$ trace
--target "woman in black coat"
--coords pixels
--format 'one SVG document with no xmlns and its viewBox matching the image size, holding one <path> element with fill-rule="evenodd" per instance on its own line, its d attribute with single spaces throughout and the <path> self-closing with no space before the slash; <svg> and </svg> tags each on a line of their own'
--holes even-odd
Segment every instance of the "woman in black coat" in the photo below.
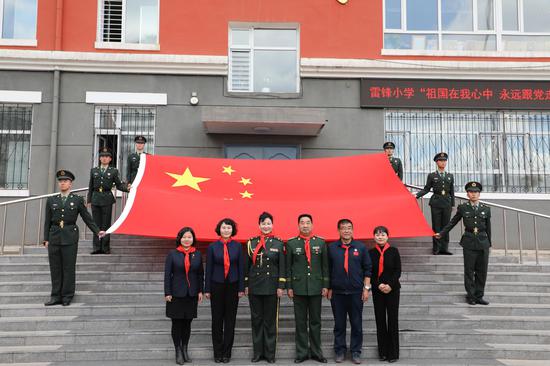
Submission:
<svg viewBox="0 0 550 366">
<path fill-rule="evenodd" d="M 185 362 L 191 362 L 188 353 L 188 344 L 190 337 L 192 319 L 197 317 L 197 308 L 203 297 L 204 271 L 201 253 L 195 247 L 195 234 L 192 228 L 184 227 L 178 232 L 176 240 L 177 247 L 169 252 L 166 258 L 164 280 L 166 307 L 166 316 L 172 319 L 172 337 L 175 347 L 177 364 L 181 365 Z"/>
<path fill-rule="evenodd" d="M 401 261 L 399 252 L 396 247 L 391 247 L 388 242 L 389 233 L 387 228 L 383 226 L 379 226 L 374 229 L 374 239 L 376 243 L 375 247 L 369 250 L 369 254 L 371 258 L 373 267 L 371 280 L 377 332 L 377 338 L 379 357 L 380 361 L 396 362 L 399 358 L 399 331 L 398 320 L 400 291 Z"/>
</svg>

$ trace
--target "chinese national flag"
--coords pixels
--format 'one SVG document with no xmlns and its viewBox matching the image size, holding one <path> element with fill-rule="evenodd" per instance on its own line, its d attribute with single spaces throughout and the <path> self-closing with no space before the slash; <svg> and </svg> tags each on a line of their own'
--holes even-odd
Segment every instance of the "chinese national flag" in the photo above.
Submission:
<svg viewBox="0 0 550 366">
<path fill-rule="evenodd" d="M 181 227 L 188 226 L 193 227 L 199 241 L 212 241 L 216 239 L 215 226 L 220 219 L 227 217 L 234 219 L 238 225 L 238 234 L 234 239 L 243 241 L 258 234 L 258 217 L 264 210 L 274 215 L 274 234 L 284 239 L 298 235 L 297 217 L 304 212 L 313 215 L 313 233 L 329 240 L 338 239 L 337 221 L 342 218 L 350 218 L 354 224 L 354 238 L 359 239 L 371 238 L 374 227 L 380 225 L 388 227 L 391 237 L 408 237 L 429 236 L 433 234 L 418 206 L 415 199 L 396 176 L 385 154 L 362 155 L 347 157 L 295 160 L 236 160 L 148 155 L 142 154 L 139 170 L 123 213 L 108 232 L 112 233 L 174 238 Z"/>
</svg>

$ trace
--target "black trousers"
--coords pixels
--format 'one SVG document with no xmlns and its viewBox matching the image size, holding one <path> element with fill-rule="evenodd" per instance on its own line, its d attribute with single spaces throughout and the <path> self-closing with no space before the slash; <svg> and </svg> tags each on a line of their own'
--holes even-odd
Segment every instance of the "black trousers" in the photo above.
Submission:
<svg viewBox="0 0 550 366">
<path fill-rule="evenodd" d="M 192 319 L 172 319 L 172 326 L 171 331 L 173 342 L 175 347 L 187 346 L 189 342 L 191 331 L 191 325 Z"/>
<path fill-rule="evenodd" d="M 277 295 L 256 295 L 250 294 L 249 299 L 251 314 L 253 349 L 254 357 L 260 356 L 270 360 L 275 358 L 277 335 L 278 309 L 279 303 Z"/>
<path fill-rule="evenodd" d="M 51 294 L 51 298 L 55 300 L 70 300 L 74 297 L 75 291 L 75 277 L 77 253 L 78 249 L 78 244 L 68 245 L 54 245 L 50 244 L 48 247 L 48 254 L 50 269 L 52 287 Z"/>
<path fill-rule="evenodd" d="M 472 300 L 476 300 L 480 299 L 484 296 L 484 292 L 487 276 L 490 248 L 477 250 L 463 249 L 464 267 L 464 283 L 468 298 Z"/>
<path fill-rule="evenodd" d="M 331 300 L 332 309 L 334 318 L 334 351 L 336 355 L 345 354 L 347 350 L 346 341 L 346 337 L 347 319 L 349 318 L 351 328 L 350 349 L 352 353 L 361 353 L 363 341 L 362 316 L 363 308 L 362 293 L 356 294 L 333 294 Z"/>
<path fill-rule="evenodd" d="M 306 296 L 294 295 L 293 301 L 294 305 L 295 323 L 295 332 L 296 358 L 302 359 L 312 357 L 323 357 L 321 346 L 321 321 L 322 299 L 321 295 Z"/>
<path fill-rule="evenodd" d="M 236 317 L 239 299 L 238 294 L 238 282 L 230 283 L 212 283 L 211 288 L 212 338 L 215 359 L 224 357 L 231 358 L 232 346 L 233 346 Z"/>
<path fill-rule="evenodd" d="M 432 227 L 435 233 L 439 233 L 449 222 L 451 218 L 452 211 L 452 207 L 438 208 L 440 207 L 431 207 Z M 447 252 L 449 243 L 449 232 L 439 239 L 432 237 L 433 245 L 433 252 Z"/>
<path fill-rule="evenodd" d="M 92 205 L 92 214 L 94 221 L 100 230 L 104 231 L 108 229 L 111 225 L 112 211 L 112 205 L 102 206 Z M 107 235 L 101 239 L 94 235 L 93 240 L 93 250 L 98 251 L 105 252 L 110 250 L 110 235 Z"/>
<path fill-rule="evenodd" d="M 400 289 L 393 289 L 389 294 L 385 294 L 377 289 L 373 289 L 373 299 L 377 332 L 377 338 L 379 357 L 386 357 L 389 359 L 399 359 L 399 331 L 398 320 L 400 293 Z"/>
</svg>

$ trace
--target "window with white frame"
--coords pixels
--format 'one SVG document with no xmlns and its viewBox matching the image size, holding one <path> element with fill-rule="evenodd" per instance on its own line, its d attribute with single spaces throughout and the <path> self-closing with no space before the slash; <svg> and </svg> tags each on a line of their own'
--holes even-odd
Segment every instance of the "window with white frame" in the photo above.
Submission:
<svg viewBox="0 0 550 366">
<path fill-rule="evenodd" d="M 229 38 L 229 81 L 228 90 L 232 92 L 283 93 L 299 93 L 299 32 L 297 28 L 241 27 L 236 26 L 231 28 Z"/>
<path fill-rule="evenodd" d="M 135 44 L 158 44 L 159 14 L 159 0 L 100 0 L 101 9 L 100 14 L 100 27 L 98 37 L 99 41 L 104 42 L 109 42 Z"/>
<path fill-rule="evenodd" d="M 112 106 L 95 106 L 95 136 L 94 163 L 98 163 L 98 152 L 100 147 L 106 146 L 112 149 L 113 153 L 113 159 L 112 164 L 120 170 L 122 176 L 126 178 L 127 164 L 127 159 L 128 155 L 135 151 L 135 147 L 134 138 L 139 135 L 144 136 L 147 140 L 145 147 L 145 152 L 150 153 L 154 153 L 155 137 L 156 107 L 148 106 Z"/>
<path fill-rule="evenodd" d="M 550 0 L 384 0 L 384 49 L 460 51 L 550 51 Z"/>
<path fill-rule="evenodd" d="M 29 177 L 29 164 L 31 135 L 32 117 L 32 105 L 15 104 L 0 104 L 0 190 L 27 190 Z"/>
<path fill-rule="evenodd" d="M 37 0 L 0 0 L 0 21 L 1 39 L 8 39 L 31 40 L 36 39 L 37 9 Z"/>
</svg>

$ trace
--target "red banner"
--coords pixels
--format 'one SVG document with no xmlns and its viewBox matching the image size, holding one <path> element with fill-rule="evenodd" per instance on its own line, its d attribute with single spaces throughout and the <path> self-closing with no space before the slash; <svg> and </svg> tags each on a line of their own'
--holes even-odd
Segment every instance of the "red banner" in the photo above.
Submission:
<svg viewBox="0 0 550 366">
<path fill-rule="evenodd" d="M 284 239 L 298 235 L 297 218 L 302 212 L 313 215 L 314 233 L 329 240 L 338 239 L 337 221 L 342 218 L 350 218 L 354 224 L 354 236 L 359 239 L 371 238 L 373 229 L 377 225 L 387 226 L 391 237 L 408 237 L 429 236 L 433 234 L 418 206 L 415 199 L 396 176 L 384 154 L 364 155 L 333 158 L 293 160 L 235 160 L 148 155 L 142 154 L 139 170 L 123 213 L 108 232 L 112 233 L 159 237 L 175 237 L 181 227 L 190 226 L 195 230 L 198 240 L 209 241 L 216 239 L 215 227 L 220 218 L 229 217 L 238 223 L 238 234 L 235 239 L 244 241 L 258 233 L 258 217 L 264 210 L 274 215 L 274 234 Z"/>
</svg>

